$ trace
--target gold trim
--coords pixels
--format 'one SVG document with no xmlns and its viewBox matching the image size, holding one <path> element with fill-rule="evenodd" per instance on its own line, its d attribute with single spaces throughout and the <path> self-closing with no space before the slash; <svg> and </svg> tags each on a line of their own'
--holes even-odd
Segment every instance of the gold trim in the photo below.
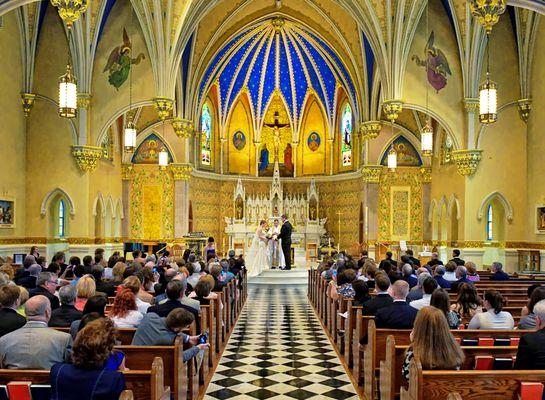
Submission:
<svg viewBox="0 0 545 400">
<path fill-rule="evenodd" d="M 170 115 L 173 109 L 174 104 L 174 100 L 168 98 L 162 97 L 158 97 L 153 99 L 154 106 L 157 112 L 159 119 L 163 121 L 167 119 Z"/>
<path fill-rule="evenodd" d="M 36 94 L 30 93 L 21 93 L 21 102 L 23 109 L 23 110 L 25 117 L 29 117 L 32 109 L 35 103 Z"/>
<path fill-rule="evenodd" d="M 77 165 L 81 171 L 86 172 L 91 172 L 95 171 L 98 165 L 98 161 L 102 156 L 103 151 L 102 147 L 82 145 L 72 145 L 72 154 L 75 160 Z"/>
<path fill-rule="evenodd" d="M 526 123 L 527 123 L 532 107 L 532 101 L 533 100 L 525 98 L 527 99 L 521 99 L 517 101 L 517 106 L 521 120 Z"/>
<path fill-rule="evenodd" d="M 475 173 L 482 158 L 482 150 L 473 149 L 471 150 L 458 150 L 452 152 L 452 158 L 456 165 L 458 173 L 463 176 L 470 176 Z"/>
</svg>

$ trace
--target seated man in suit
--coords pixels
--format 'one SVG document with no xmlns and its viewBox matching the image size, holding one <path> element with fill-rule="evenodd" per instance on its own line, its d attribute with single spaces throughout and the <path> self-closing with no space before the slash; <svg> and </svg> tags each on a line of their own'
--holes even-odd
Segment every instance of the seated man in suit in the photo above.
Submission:
<svg viewBox="0 0 545 400">
<path fill-rule="evenodd" d="M 416 267 L 420 267 L 421 265 L 420 260 L 414 257 L 414 253 L 412 249 L 407 249 L 405 253 L 409 258 L 414 266 Z"/>
<path fill-rule="evenodd" d="M 499 262 L 493 262 L 491 268 L 492 275 L 490 276 L 490 280 L 496 281 L 500 281 L 509 280 L 510 276 L 506 273 L 503 270 L 503 265 Z"/>
<path fill-rule="evenodd" d="M 185 363 L 197 355 L 199 351 L 207 348 L 210 344 L 198 344 L 199 336 L 190 336 L 182 332 L 185 329 L 189 328 L 194 320 L 194 315 L 182 308 L 176 308 L 169 313 L 165 319 L 154 313 L 150 313 L 146 314 L 137 329 L 133 338 L 132 345 L 137 346 L 172 346 L 177 336 L 181 336 L 184 343 L 192 344 L 194 346 L 183 352 L 183 359 Z"/>
<path fill-rule="evenodd" d="M 410 290 L 407 297 L 407 301 L 409 302 L 417 300 L 422 299 L 424 294 L 423 291 L 423 286 L 425 279 L 432 276 L 426 271 L 428 270 L 422 269 L 427 272 L 422 272 L 420 268 L 417 272 L 417 285 L 411 289 Z"/>
<path fill-rule="evenodd" d="M 47 297 L 38 294 L 28 300 L 25 304 L 25 311 L 28 321 L 24 326 L 0 338 L 0 368 L 15 369 L 42 369 L 49 370 L 54 364 L 69 361 L 72 342 L 70 334 L 58 331 L 47 327 L 51 314 L 51 306 Z"/>
<path fill-rule="evenodd" d="M 410 289 L 411 288 L 417 285 L 417 279 L 416 275 L 414 275 L 413 267 L 409 264 L 404 264 L 402 268 L 402 273 L 403 275 L 402 280 L 406 281 L 409 285 Z"/>
<path fill-rule="evenodd" d="M 444 275 L 446 271 L 445 267 L 442 265 L 437 265 L 434 272 L 434 278 L 437 282 L 440 287 L 446 289 L 450 289 L 452 284 L 452 283 L 444 278 Z"/>
<path fill-rule="evenodd" d="M 409 287 L 408 283 L 402 280 L 398 280 L 392 286 L 393 298 L 393 302 L 392 304 L 377 311 L 375 318 L 375 323 L 377 328 L 405 329 L 409 329 L 413 327 L 418 310 L 407 303 L 407 296 L 409 291 Z"/>
<path fill-rule="evenodd" d="M 457 265 L 465 265 L 465 261 L 459 257 L 461 253 L 459 249 L 454 249 L 453 252 L 453 257 L 450 261 L 454 262 Z"/>
<path fill-rule="evenodd" d="M 58 285 L 58 280 L 56 275 L 52 273 L 48 272 L 43 272 L 38 275 L 35 289 L 29 290 L 29 297 L 40 295 L 44 296 L 49 299 L 51 309 L 53 310 L 58 309 L 60 305 L 58 297 L 54 296 Z"/>
<path fill-rule="evenodd" d="M 186 284 L 185 280 L 172 280 L 167 284 L 166 291 L 168 300 L 162 304 L 149 307 L 147 313 L 156 313 L 161 317 L 165 317 L 173 310 L 177 308 L 182 308 L 192 313 L 197 324 L 197 331 L 200 331 L 200 325 L 199 312 L 195 309 L 187 305 L 182 303 L 182 298 L 185 296 Z"/>
<path fill-rule="evenodd" d="M 426 306 L 429 306 L 433 292 L 434 292 L 438 285 L 434 278 L 429 276 L 424 280 L 423 287 L 423 295 L 422 299 L 411 301 L 409 305 L 419 310 Z"/>
<path fill-rule="evenodd" d="M 523 335 L 520 339 L 514 369 L 523 370 L 545 370 L 545 300 L 541 300 L 534 305 L 533 312 L 535 316 L 536 328 L 536 332 Z"/>
<path fill-rule="evenodd" d="M 456 277 L 459 279 L 456 281 L 451 283 L 451 292 L 456 293 L 457 293 L 460 286 L 464 283 L 474 284 L 473 283 L 473 282 L 468 279 L 467 278 L 467 268 L 464 266 L 458 266 L 456 269 Z"/>
<path fill-rule="evenodd" d="M 61 303 L 60 307 L 52 312 L 52 315 L 48 325 L 51 327 L 70 327 L 73 321 L 82 319 L 82 312 L 81 312 L 75 308 L 76 293 L 76 288 L 71 285 L 62 287 L 59 291 L 59 295 Z"/>
<path fill-rule="evenodd" d="M 390 287 L 390 280 L 386 274 L 382 272 L 377 272 L 375 276 L 375 280 L 376 296 L 362 304 L 362 315 L 370 316 L 375 315 L 377 311 L 381 308 L 392 304 L 393 300 L 388 291 Z"/>
<path fill-rule="evenodd" d="M 16 311 L 19 306 L 20 300 L 19 302 L 20 291 L 19 287 L 14 285 L 5 285 L 0 287 L 0 306 L 2 307 L 0 310 L 0 337 L 5 335 L 20 328 L 26 324 L 26 319 L 20 315 Z"/>
</svg>

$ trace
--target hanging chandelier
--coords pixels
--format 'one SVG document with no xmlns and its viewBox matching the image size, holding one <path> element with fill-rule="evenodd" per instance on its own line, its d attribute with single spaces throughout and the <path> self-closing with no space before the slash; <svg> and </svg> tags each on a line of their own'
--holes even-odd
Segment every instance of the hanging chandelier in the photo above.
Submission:
<svg viewBox="0 0 545 400">
<path fill-rule="evenodd" d="M 500 17 L 506 10 L 507 0 L 468 0 L 470 10 L 472 14 L 485 29 L 487 34 L 490 34 L 494 25 L 498 22 Z"/>
<path fill-rule="evenodd" d="M 164 143 L 164 130 L 165 124 L 163 120 L 162 131 L 163 146 L 158 155 L 158 162 L 160 170 L 164 170 L 168 167 L 169 163 L 169 156 Z"/>
<path fill-rule="evenodd" d="M 432 156 L 433 152 L 433 131 L 429 114 L 429 85 L 426 85 L 426 123 L 421 130 L 421 151 L 424 156 L 428 157 Z M 429 37 L 429 29 L 428 25 L 429 21 L 429 1 L 426 6 L 426 37 Z M 429 61 L 430 57 L 427 57 L 426 62 L 426 69 L 429 70 Z"/>
<path fill-rule="evenodd" d="M 80 18 L 83 13 L 87 10 L 88 6 L 88 0 L 51 0 L 51 4 L 56 7 L 57 7 L 59 15 L 66 24 L 69 30 L 71 28 L 74 22 Z"/>
<path fill-rule="evenodd" d="M 394 147 L 394 141 L 392 141 L 391 147 L 389 151 L 388 152 L 387 159 L 387 163 L 388 167 L 391 172 L 395 172 L 395 171 L 397 167 L 397 153 Z M 394 137 L 394 125 L 392 120 L 391 124 L 392 138 Z"/>
<path fill-rule="evenodd" d="M 59 115 L 64 118 L 72 118 L 76 117 L 77 113 L 77 85 L 75 76 L 73 75 L 71 63 L 68 61 L 66 74 L 65 74 L 59 78 L 59 105 L 58 107 Z"/>
<path fill-rule="evenodd" d="M 497 121 L 497 84 L 490 79 L 489 60 L 489 42 L 490 36 L 487 34 L 487 58 L 486 81 L 479 86 L 479 121 L 483 124 L 491 124 Z"/>
<path fill-rule="evenodd" d="M 428 119 L 425 125 L 421 131 L 421 151 L 423 155 L 428 157 L 432 155 L 433 151 L 433 130 L 428 116 Z"/>
<path fill-rule="evenodd" d="M 134 151 L 136 147 L 136 143 L 137 131 L 136 126 L 132 120 L 132 117 L 129 117 L 129 120 L 124 130 L 124 148 L 126 152 L 132 152 Z"/>
</svg>

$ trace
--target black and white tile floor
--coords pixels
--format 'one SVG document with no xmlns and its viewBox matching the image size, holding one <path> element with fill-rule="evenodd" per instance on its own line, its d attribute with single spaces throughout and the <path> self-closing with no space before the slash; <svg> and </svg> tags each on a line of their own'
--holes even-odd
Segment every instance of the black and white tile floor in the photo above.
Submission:
<svg viewBox="0 0 545 400">
<path fill-rule="evenodd" d="M 258 288 L 250 290 L 246 305 L 233 332 L 205 395 L 205 399 L 269 399 L 273 400 L 286 399 L 358 399 L 356 392 L 319 322 L 315 316 L 308 302 L 305 288 L 278 288 Z"/>
</svg>

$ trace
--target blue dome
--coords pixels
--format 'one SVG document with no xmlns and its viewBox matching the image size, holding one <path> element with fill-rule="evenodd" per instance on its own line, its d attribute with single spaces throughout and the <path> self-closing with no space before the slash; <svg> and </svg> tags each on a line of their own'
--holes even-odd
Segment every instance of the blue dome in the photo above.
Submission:
<svg viewBox="0 0 545 400">
<path fill-rule="evenodd" d="M 278 18 L 266 20 L 257 25 L 238 34 L 219 50 L 204 73 L 199 89 L 199 103 L 214 82 L 219 86 L 221 116 L 224 123 L 240 92 L 247 89 L 255 120 L 261 121 L 274 92 L 279 91 L 285 100 L 290 117 L 297 127 L 305 100 L 308 94 L 313 91 L 321 102 L 330 122 L 334 121 L 334 114 L 336 107 L 338 85 L 344 88 L 357 112 L 355 85 L 339 57 L 327 43 L 309 30 L 294 22 Z"/>
</svg>

